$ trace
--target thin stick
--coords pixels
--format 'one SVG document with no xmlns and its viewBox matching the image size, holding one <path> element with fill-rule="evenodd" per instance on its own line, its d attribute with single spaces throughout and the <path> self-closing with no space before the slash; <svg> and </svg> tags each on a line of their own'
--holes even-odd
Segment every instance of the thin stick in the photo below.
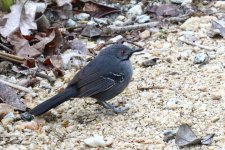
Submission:
<svg viewBox="0 0 225 150">
<path fill-rule="evenodd" d="M 0 42 L 0 47 L 1 47 L 5 50 L 9 52 L 12 52 L 13 50 L 9 48 L 1 43 Z"/>
<path fill-rule="evenodd" d="M 39 77 L 47 79 L 50 83 L 54 83 L 55 81 L 56 80 L 47 75 L 37 72 L 34 74 Z"/>
<path fill-rule="evenodd" d="M 26 88 L 12 83 L 5 81 L 0 79 L 0 83 L 1 81 L 2 83 L 12 87 L 18 90 L 26 92 L 32 94 L 34 96 L 38 95 L 31 89 Z"/>
<path fill-rule="evenodd" d="M 131 25 L 119 27 L 111 25 L 106 28 L 106 32 L 123 32 L 133 30 L 141 29 L 145 28 L 149 28 L 157 26 L 159 23 L 160 22 L 152 22 L 148 23 L 134 25 Z"/>
<path fill-rule="evenodd" d="M 12 61 L 19 63 L 21 63 L 22 64 L 25 60 L 25 58 L 17 56 L 3 52 L 0 51 L 0 58 L 1 58 Z"/>
<path fill-rule="evenodd" d="M 196 43 L 190 42 L 182 39 L 178 39 L 181 41 L 185 43 L 193 46 L 197 46 L 197 47 L 211 51 L 215 50 L 217 48 L 213 48 L 208 46 L 201 45 Z"/>
</svg>

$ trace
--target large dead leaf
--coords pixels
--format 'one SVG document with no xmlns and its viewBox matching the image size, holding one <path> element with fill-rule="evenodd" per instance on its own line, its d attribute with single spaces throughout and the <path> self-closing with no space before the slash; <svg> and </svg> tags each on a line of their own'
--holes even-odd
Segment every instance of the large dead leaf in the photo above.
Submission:
<svg viewBox="0 0 225 150">
<path fill-rule="evenodd" d="M 103 5 L 97 3 L 93 1 L 86 1 L 84 2 L 80 0 L 74 0 L 73 3 L 74 6 L 77 7 L 83 7 L 83 11 L 89 13 L 92 17 L 96 17 L 99 18 L 112 13 L 119 12 L 120 12 L 120 10 L 112 7 L 110 7 Z"/>
<path fill-rule="evenodd" d="M 205 145 L 210 145 L 212 141 L 212 139 L 214 135 L 215 134 L 208 135 L 204 137 L 200 138 L 199 139 L 187 124 L 182 124 L 179 128 L 177 133 L 176 134 L 175 143 L 178 145 L 183 147 L 184 146 L 188 146 L 200 144 Z"/>
<path fill-rule="evenodd" d="M 21 32 L 16 32 L 12 34 L 8 37 L 8 41 L 14 46 L 14 50 L 16 51 L 16 55 L 27 58 L 32 58 L 37 56 L 41 54 L 48 55 L 53 55 L 60 45 L 62 41 L 61 40 L 61 33 L 57 30 L 59 29 L 53 28 L 55 29 L 50 29 L 48 30 L 44 33 L 40 33 L 35 36 L 35 39 L 37 43 L 31 46 L 28 40 L 27 39 L 31 40 L 30 39 L 30 37 L 26 37 L 26 38 L 19 33 Z"/>
<path fill-rule="evenodd" d="M 12 34 L 8 37 L 9 42 L 14 46 L 14 50 L 16 51 L 16 55 L 27 58 L 30 58 L 35 57 L 41 54 L 41 52 L 36 49 L 29 44 L 28 40 L 27 40 L 18 32 L 16 32 Z"/>
<path fill-rule="evenodd" d="M 43 53 L 46 45 L 52 41 L 53 41 L 53 40 L 55 37 L 55 30 L 53 29 L 52 28 L 49 35 L 44 34 L 46 35 L 41 34 L 43 35 L 37 35 L 34 37 L 40 41 L 41 42 L 39 42 L 34 45 L 33 46 L 33 47 L 42 53 Z"/>
<path fill-rule="evenodd" d="M 37 26 L 35 20 L 35 16 L 36 12 L 44 12 L 44 11 L 46 7 L 44 3 L 38 3 L 30 1 L 27 1 L 24 5 L 23 3 L 19 4 L 16 4 L 11 7 L 11 13 L 8 14 L 3 17 L 8 19 L 4 27 L 0 28 L 0 33 L 3 37 L 7 37 L 8 36 L 12 33 L 18 29 L 21 31 L 22 35 L 30 35 L 31 33 L 30 29 L 37 29 Z"/>
<path fill-rule="evenodd" d="M 178 6 L 174 4 L 162 4 L 158 6 L 157 5 L 153 5 L 149 6 L 147 11 L 151 13 L 155 13 L 158 16 L 170 17 L 174 17 L 179 15 L 181 11 L 180 11 Z"/>
<path fill-rule="evenodd" d="M 210 37 L 214 37 L 218 35 L 224 38 L 225 36 L 225 21 L 221 20 L 215 20 L 217 21 L 212 21 L 212 29 L 210 30 L 212 30 L 210 34 Z"/>
<path fill-rule="evenodd" d="M 51 30 L 49 31 L 54 30 L 55 34 L 54 39 L 45 46 L 44 53 L 45 56 L 51 56 L 55 54 L 56 54 L 56 52 L 59 48 L 63 41 L 62 35 L 60 31 L 59 32 L 58 28 L 52 28 L 54 29 L 49 29 Z"/>
<path fill-rule="evenodd" d="M 102 31 L 95 26 L 93 25 L 88 25 L 82 30 L 81 34 L 82 36 L 86 36 L 92 38 L 93 37 L 100 36 L 102 32 Z"/>
<path fill-rule="evenodd" d="M 0 81 L 0 98 L 2 102 L 3 100 L 3 102 L 8 104 L 22 111 L 25 111 L 26 110 L 26 106 L 21 102 L 16 93 L 12 88 L 4 84 Z"/>
</svg>

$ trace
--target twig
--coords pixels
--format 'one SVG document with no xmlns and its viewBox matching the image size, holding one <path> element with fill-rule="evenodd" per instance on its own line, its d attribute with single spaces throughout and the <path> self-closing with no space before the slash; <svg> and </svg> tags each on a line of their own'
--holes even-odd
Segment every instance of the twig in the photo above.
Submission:
<svg viewBox="0 0 225 150">
<path fill-rule="evenodd" d="M 54 83 L 55 81 L 56 80 L 47 75 L 37 72 L 34 74 L 39 77 L 47 79 L 50 83 Z"/>
<path fill-rule="evenodd" d="M 123 32 L 133 30 L 141 29 L 145 28 L 149 28 L 157 26 L 159 23 L 160 22 L 152 22 L 148 23 L 134 25 L 131 25 L 119 27 L 111 25 L 106 28 L 105 30 L 106 34 L 108 32 Z"/>
<path fill-rule="evenodd" d="M 24 63 L 25 59 L 25 58 L 17 56 L 3 52 L 0 51 L 0 58 L 1 58 L 15 62 L 23 64 L 21 63 Z"/>
<path fill-rule="evenodd" d="M 1 81 L 2 83 L 12 87 L 18 90 L 26 92 L 32 94 L 34 96 L 38 95 L 31 89 L 26 88 L 12 83 L 5 81 L 0 79 L 0 83 Z"/>
<path fill-rule="evenodd" d="M 186 40 L 182 39 L 178 39 L 181 41 L 185 43 L 193 46 L 197 46 L 197 47 L 211 51 L 215 50 L 217 48 L 213 48 L 208 46 L 201 45 L 196 43 L 190 42 Z"/>
<path fill-rule="evenodd" d="M 171 17 L 167 19 L 163 19 L 166 21 L 173 23 L 179 22 L 183 22 L 189 18 L 189 15 L 182 15 L 184 16 L 175 17 Z"/>
<path fill-rule="evenodd" d="M 1 47 L 5 50 L 9 52 L 12 52 L 13 50 L 9 48 L 1 43 L 0 42 L 0 47 Z"/>
</svg>

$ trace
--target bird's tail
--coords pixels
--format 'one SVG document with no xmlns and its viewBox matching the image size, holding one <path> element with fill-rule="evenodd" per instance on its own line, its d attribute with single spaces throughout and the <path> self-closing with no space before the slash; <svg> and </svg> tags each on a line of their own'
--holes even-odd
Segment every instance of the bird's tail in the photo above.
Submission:
<svg viewBox="0 0 225 150">
<path fill-rule="evenodd" d="M 77 90 L 75 88 L 71 87 L 67 88 L 62 92 L 43 102 L 31 110 L 30 111 L 31 114 L 36 116 L 39 115 L 40 115 L 55 107 L 56 107 L 62 103 L 68 100 L 72 97 L 78 96 L 77 95 Z"/>
</svg>

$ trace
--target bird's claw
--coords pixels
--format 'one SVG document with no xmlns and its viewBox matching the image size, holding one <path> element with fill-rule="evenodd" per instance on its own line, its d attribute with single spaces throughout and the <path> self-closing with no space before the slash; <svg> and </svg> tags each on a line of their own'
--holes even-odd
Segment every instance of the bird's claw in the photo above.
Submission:
<svg viewBox="0 0 225 150">
<path fill-rule="evenodd" d="M 129 108 L 121 109 L 117 108 L 114 106 L 110 104 L 105 102 L 106 101 L 98 101 L 97 103 L 101 105 L 105 108 L 107 109 L 111 109 L 114 113 L 118 113 L 117 114 L 126 112 Z"/>
</svg>

